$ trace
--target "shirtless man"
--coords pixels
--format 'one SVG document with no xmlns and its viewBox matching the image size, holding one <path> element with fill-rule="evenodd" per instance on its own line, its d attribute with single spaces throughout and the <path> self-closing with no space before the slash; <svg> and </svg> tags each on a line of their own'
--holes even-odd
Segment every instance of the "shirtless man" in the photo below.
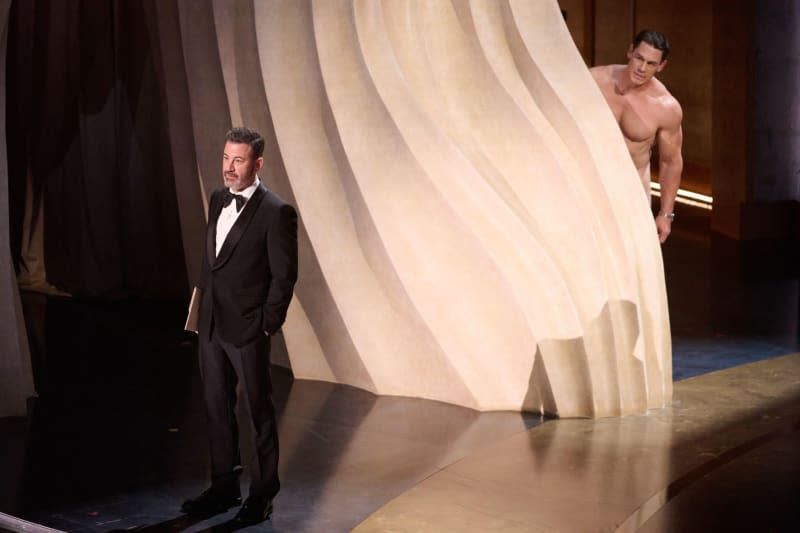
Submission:
<svg viewBox="0 0 800 533">
<path fill-rule="evenodd" d="M 678 102 L 654 76 L 665 68 L 670 48 L 665 35 L 652 30 L 644 30 L 637 34 L 627 52 L 628 64 L 593 67 L 590 71 L 609 105 L 619 125 L 635 167 L 638 171 L 648 199 L 650 198 L 650 163 L 652 147 L 657 143 L 659 156 L 659 180 L 661 188 L 660 210 L 655 219 L 660 242 L 665 242 L 671 230 L 671 224 L 674 219 L 674 204 L 681 177 L 683 162 L 681 151 L 682 139 L 682 110 Z"/>
</svg>

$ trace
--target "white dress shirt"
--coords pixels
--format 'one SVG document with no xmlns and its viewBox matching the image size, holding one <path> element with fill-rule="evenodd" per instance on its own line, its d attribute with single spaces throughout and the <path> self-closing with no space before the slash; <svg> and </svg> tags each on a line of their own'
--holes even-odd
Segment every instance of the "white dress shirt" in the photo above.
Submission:
<svg viewBox="0 0 800 533">
<path fill-rule="evenodd" d="M 238 212 L 236 208 L 236 201 L 232 201 L 229 205 L 223 208 L 217 221 L 216 236 L 216 242 L 215 244 L 216 252 L 215 256 L 218 256 L 221 249 L 227 236 L 242 210 L 246 207 L 246 202 Z M 256 176 L 255 182 L 245 189 L 239 192 L 229 191 L 232 193 L 244 196 L 248 201 L 260 183 L 260 179 Z"/>
</svg>

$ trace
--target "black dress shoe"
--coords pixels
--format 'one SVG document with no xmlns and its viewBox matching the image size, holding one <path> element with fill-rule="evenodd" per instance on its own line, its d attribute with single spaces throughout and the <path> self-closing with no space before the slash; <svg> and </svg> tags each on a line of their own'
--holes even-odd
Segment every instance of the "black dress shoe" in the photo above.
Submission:
<svg viewBox="0 0 800 533">
<path fill-rule="evenodd" d="M 191 516 L 202 517 L 208 517 L 225 512 L 230 508 L 241 504 L 241 498 L 239 489 L 237 485 L 225 486 L 212 485 L 211 487 L 195 498 L 186 500 L 181 507 L 181 511 Z"/>
<path fill-rule="evenodd" d="M 236 524 L 243 525 L 251 525 L 262 522 L 269 519 L 273 511 L 273 507 L 271 499 L 267 499 L 250 496 L 245 501 L 243 505 L 236 515 L 233 520 Z"/>
</svg>

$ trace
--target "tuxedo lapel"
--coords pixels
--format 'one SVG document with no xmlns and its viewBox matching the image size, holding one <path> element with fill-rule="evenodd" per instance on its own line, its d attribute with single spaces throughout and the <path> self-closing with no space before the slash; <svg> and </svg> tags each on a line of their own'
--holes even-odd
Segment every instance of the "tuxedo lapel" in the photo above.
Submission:
<svg viewBox="0 0 800 533">
<path fill-rule="evenodd" d="M 227 236 L 215 260 L 211 262 L 213 269 L 221 267 L 227 260 L 244 234 L 246 229 L 256 212 L 264 196 L 265 192 L 263 185 L 259 185 L 254 192 L 243 208 Z"/>
</svg>

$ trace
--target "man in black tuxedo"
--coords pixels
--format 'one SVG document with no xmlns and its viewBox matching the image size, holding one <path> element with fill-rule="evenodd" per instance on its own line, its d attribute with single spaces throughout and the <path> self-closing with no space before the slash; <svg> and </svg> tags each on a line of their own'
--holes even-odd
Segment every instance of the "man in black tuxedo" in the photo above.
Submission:
<svg viewBox="0 0 800 533">
<path fill-rule="evenodd" d="M 279 491 L 278 462 L 278 440 L 269 369 L 270 336 L 275 334 L 284 322 L 297 276 L 297 215 L 295 209 L 263 186 L 256 173 L 263 165 L 264 140 L 259 133 L 246 128 L 233 128 L 227 135 L 223 155 L 223 175 L 226 188 L 216 190 L 210 197 L 206 245 L 199 288 L 201 292 L 198 321 L 199 357 L 208 425 L 212 473 L 212 486 L 199 496 L 186 501 L 181 509 L 189 515 L 206 517 L 223 512 L 241 503 L 238 473 L 241 468 L 235 405 L 237 386 L 250 418 L 254 450 L 249 495 L 234 520 L 241 524 L 253 524 L 269 518 L 272 510 L 272 500 Z"/>
</svg>

